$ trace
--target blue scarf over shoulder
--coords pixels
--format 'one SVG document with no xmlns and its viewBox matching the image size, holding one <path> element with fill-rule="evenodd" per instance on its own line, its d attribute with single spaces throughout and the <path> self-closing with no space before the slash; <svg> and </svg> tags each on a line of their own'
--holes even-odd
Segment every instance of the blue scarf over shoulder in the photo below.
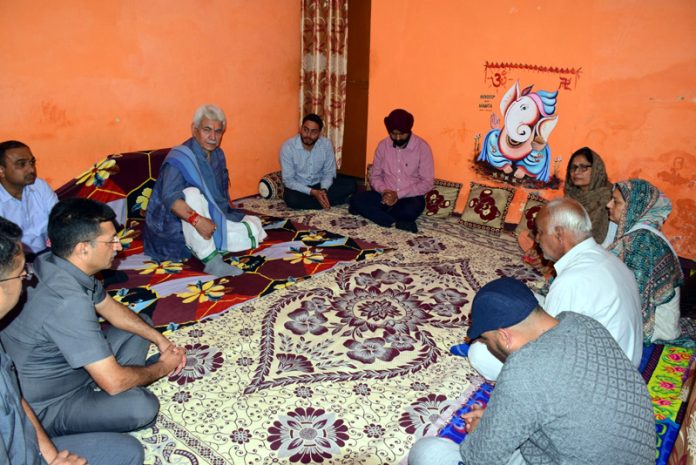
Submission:
<svg viewBox="0 0 696 465">
<path fill-rule="evenodd" d="M 143 237 L 146 254 L 157 260 L 179 260 L 191 256 L 190 252 L 186 247 L 181 226 L 181 220 L 171 212 L 171 205 L 176 198 L 184 198 L 179 193 L 186 187 L 197 187 L 209 202 L 209 215 L 216 224 L 217 228 L 213 237 L 218 250 L 226 250 L 226 220 L 239 221 L 244 217 L 244 213 L 230 207 L 227 187 L 229 183 L 224 152 L 219 148 L 211 153 L 209 162 L 201 146 L 193 139 L 189 139 L 183 144 L 172 149 L 162 163 L 160 176 L 155 184 L 148 206 Z"/>
<path fill-rule="evenodd" d="M 226 218 L 224 213 L 215 200 L 223 197 L 214 182 L 206 183 L 206 179 L 210 180 L 214 179 L 213 173 L 208 163 L 199 163 L 194 153 L 183 144 L 172 149 L 163 163 L 163 165 L 168 163 L 176 167 L 188 184 L 199 189 L 206 199 L 213 199 L 213 201 L 209 200 L 209 215 L 217 227 L 213 237 L 218 250 L 227 250 L 226 231 Z"/>
</svg>

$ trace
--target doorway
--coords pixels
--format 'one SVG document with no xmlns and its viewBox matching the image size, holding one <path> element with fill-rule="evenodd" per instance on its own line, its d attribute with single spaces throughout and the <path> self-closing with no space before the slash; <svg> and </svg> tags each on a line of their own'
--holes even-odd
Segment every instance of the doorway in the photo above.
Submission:
<svg viewBox="0 0 696 465">
<path fill-rule="evenodd" d="M 345 115 L 342 166 L 339 171 L 344 174 L 364 179 L 366 164 L 366 155 L 369 76 L 370 31 L 371 0 L 348 0 L 348 42 L 347 47 L 348 53 Z"/>
</svg>

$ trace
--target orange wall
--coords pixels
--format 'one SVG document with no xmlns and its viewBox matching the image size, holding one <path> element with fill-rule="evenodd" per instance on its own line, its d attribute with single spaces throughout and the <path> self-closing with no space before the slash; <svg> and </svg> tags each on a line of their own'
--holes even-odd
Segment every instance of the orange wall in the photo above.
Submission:
<svg viewBox="0 0 696 465">
<path fill-rule="evenodd" d="M 195 108 L 202 103 L 217 103 L 226 111 L 229 126 L 222 144 L 229 161 L 233 198 L 255 193 L 260 176 L 278 167 L 277 154 L 282 141 L 297 131 L 298 115 L 300 49 L 300 2 L 296 0 L 248 0 L 106 1 L 72 0 L 49 2 L 31 0 L 0 3 L 0 102 L 0 140 L 19 139 L 31 147 L 38 160 L 39 173 L 55 188 L 111 153 L 175 146 L 190 136 L 190 121 Z"/>
<path fill-rule="evenodd" d="M 569 155 L 584 144 L 592 147 L 605 159 L 612 182 L 632 177 L 646 178 L 668 194 L 675 207 L 664 229 L 681 256 L 696 258 L 696 52 L 696 4 L 691 0 L 669 0 L 658 2 L 620 0 L 590 1 L 580 4 L 566 0 L 528 0 L 485 2 L 453 0 L 424 1 L 412 0 L 380 0 L 372 2 L 368 150 L 368 163 L 378 141 L 386 135 L 382 119 L 393 107 L 405 107 L 415 114 L 414 131 L 430 142 L 435 156 L 436 177 L 465 183 L 457 211 L 463 210 L 469 181 L 493 182 L 477 176 L 472 169 L 475 135 L 488 132 L 490 111 L 479 111 L 480 95 L 496 91 L 484 78 L 484 62 L 514 62 L 534 65 L 583 68 L 573 91 L 562 90 L 558 98 L 559 123 L 549 139 L 554 158 L 561 156 L 559 177 L 563 177 Z M 559 84 L 558 75 L 527 72 L 520 86 L 535 84 L 534 89 L 555 90 Z M 507 221 L 516 223 L 527 194 L 519 188 Z M 499 101 L 509 84 L 493 100 L 493 109 L 499 114 Z M 546 197 L 561 195 L 562 191 L 544 191 Z"/>
</svg>

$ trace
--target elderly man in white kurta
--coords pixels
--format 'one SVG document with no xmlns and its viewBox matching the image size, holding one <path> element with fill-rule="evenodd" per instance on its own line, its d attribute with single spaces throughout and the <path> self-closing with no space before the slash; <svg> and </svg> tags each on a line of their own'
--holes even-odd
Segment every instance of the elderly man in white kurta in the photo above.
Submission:
<svg viewBox="0 0 696 465">
<path fill-rule="evenodd" d="M 551 201 L 540 210 L 536 217 L 537 231 L 537 240 L 546 258 L 553 261 L 557 276 L 553 281 L 546 297 L 537 296 L 541 306 L 551 315 L 555 316 L 564 311 L 571 311 L 592 317 L 606 327 L 635 367 L 639 366 L 642 354 L 643 333 L 640 300 L 637 284 L 633 275 L 623 262 L 597 244 L 592 237 L 591 220 L 582 206 L 572 199 L 563 198 Z M 475 341 L 469 349 L 470 363 L 481 375 L 490 380 L 496 380 L 503 363 L 489 353 L 484 344 Z"/>
</svg>

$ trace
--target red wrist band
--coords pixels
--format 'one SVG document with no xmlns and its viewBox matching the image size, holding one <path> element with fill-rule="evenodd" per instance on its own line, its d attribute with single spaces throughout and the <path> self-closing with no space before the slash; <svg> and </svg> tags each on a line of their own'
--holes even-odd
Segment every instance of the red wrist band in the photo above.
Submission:
<svg viewBox="0 0 696 465">
<path fill-rule="evenodd" d="M 194 226 L 195 226 L 196 223 L 200 216 L 197 212 L 194 211 L 187 219 L 186 221 Z"/>
</svg>

